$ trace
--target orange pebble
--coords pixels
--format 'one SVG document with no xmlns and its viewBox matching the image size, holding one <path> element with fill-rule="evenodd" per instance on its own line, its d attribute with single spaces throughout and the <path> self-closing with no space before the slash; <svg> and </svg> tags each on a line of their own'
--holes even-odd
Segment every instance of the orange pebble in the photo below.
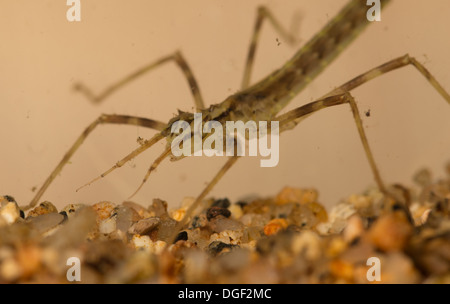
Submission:
<svg viewBox="0 0 450 304">
<path fill-rule="evenodd" d="M 41 249 L 33 245 L 27 245 L 23 246 L 19 246 L 17 254 L 17 259 L 21 267 L 22 271 L 22 275 L 24 278 L 28 278 L 38 271 L 40 267 L 41 263 L 41 259 L 42 253 Z"/>
<path fill-rule="evenodd" d="M 400 251 L 404 249 L 409 239 L 413 232 L 413 227 L 408 221 L 405 215 L 397 212 L 397 213 L 388 214 L 381 217 L 374 223 L 369 232 L 369 236 L 372 243 L 376 245 L 380 249 L 387 252 L 394 251 Z"/>
<path fill-rule="evenodd" d="M 352 264 L 346 261 L 341 260 L 337 259 L 338 260 L 333 260 L 330 264 L 330 272 L 336 277 L 340 279 L 343 279 L 350 282 L 353 280 L 354 274 L 354 268 Z"/>
<path fill-rule="evenodd" d="M 47 201 L 43 202 L 37 206 L 32 210 L 28 213 L 28 217 L 38 217 L 36 216 L 52 213 L 56 213 L 58 212 L 56 207 L 51 203 Z"/>
<path fill-rule="evenodd" d="M 328 215 L 326 209 L 320 204 L 316 202 L 310 202 L 306 205 L 310 209 L 320 222 L 326 222 L 328 219 Z"/>
<path fill-rule="evenodd" d="M 318 195 L 317 190 L 313 189 L 302 189 L 289 187 L 285 187 L 280 191 L 276 197 L 276 205 L 283 205 L 289 203 L 297 203 L 304 204 L 311 203 L 317 201 Z"/>
<path fill-rule="evenodd" d="M 286 219 L 278 218 L 271 220 L 269 223 L 264 226 L 264 234 L 268 236 L 273 235 L 277 233 L 281 230 L 283 230 L 287 228 L 288 227 L 288 223 Z"/>
<path fill-rule="evenodd" d="M 110 217 L 115 207 L 115 205 L 109 202 L 101 202 L 97 203 L 92 206 L 95 211 L 96 212 L 98 221 L 100 221 L 106 219 Z"/>
</svg>

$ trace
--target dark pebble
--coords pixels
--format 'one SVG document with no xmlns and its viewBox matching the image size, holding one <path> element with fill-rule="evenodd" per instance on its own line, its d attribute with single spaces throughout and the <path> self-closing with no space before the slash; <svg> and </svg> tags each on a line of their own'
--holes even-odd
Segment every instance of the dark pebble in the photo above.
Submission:
<svg viewBox="0 0 450 304">
<path fill-rule="evenodd" d="M 361 239 L 360 237 L 357 237 L 355 238 L 351 241 L 349 245 L 350 245 L 350 247 L 358 245 L 360 243 Z"/>
<path fill-rule="evenodd" d="M 12 196 L 6 195 L 3 197 L 9 202 L 16 202 L 14 198 Z"/>
<path fill-rule="evenodd" d="M 176 238 L 174 242 L 175 244 L 177 241 L 184 240 L 182 241 L 187 241 L 188 239 L 188 235 L 186 231 L 183 231 L 179 233 Z"/>
<path fill-rule="evenodd" d="M 194 228 L 198 228 L 199 226 L 199 219 L 200 219 L 198 215 L 194 216 L 191 222 L 191 226 Z"/>
<path fill-rule="evenodd" d="M 376 222 L 377 218 L 376 216 L 370 216 L 372 217 L 367 217 L 366 219 L 366 223 L 365 228 L 368 229 Z"/>
<path fill-rule="evenodd" d="M 208 221 L 220 215 L 221 215 L 227 218 L 231 216 L 231 212 L 228 209 L 224 208 L 216 207 L 212 207 L 208 209 L 206 214 L 207 218 Z"/>
<path fill-rule="evenodd" d="M 227 244 L 220 241 L 213 241 L 213 242 L 209 244 L 208 249 L 209 254 L 213 255 L 211 256 L 215 256 L 217 255 L 225 249 L 228 248 L 233 249 L 231 248 L 238 247 L 237 245 Z"/>
<path fill-rule="evenodd" d="M 63 223 L 67 221 L 68 220 L 68 216 L 66 212 L 65 211 L 62 211 L 58 213 L 64 216 L 64 218 L 62 222 Z"/>
<path fill-rule="evenodd" d="M 230 205 L 230 201 L 226 198 L 222 199 L 215 200 L 213 204 L 212 203 L 212 207 L 228 208 Z"/>
<path fill-rule="evenodd" d="M 244 208 L 244 206 L 248 205 L 248 202 L 243 201 L 239 201 L 235 203 L 240 206 L 242 208 Z"/>
</svg>

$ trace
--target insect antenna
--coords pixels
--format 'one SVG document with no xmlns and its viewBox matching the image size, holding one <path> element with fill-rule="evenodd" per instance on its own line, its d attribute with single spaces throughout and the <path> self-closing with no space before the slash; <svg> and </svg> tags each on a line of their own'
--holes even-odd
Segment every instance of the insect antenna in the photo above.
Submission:
<svg viewBox="0 0 450 304">
<path fill-rule="evenodd" d="M 140 185 L 137 189 L 128 199 L 130 199 L 136 195 L 147 181 L 152 171 L 154 171 L 158 166 L 166 157 L 170 155 L 171 150 L 170 147 L 166 149 L 165 149 L 163 153 L 154 161 L 148 170 L 143 180 Z"/>
<path fill-rule="evenodd" d="M 146 150 L 151 147 L 159 141 L 165 137 L 160 133 L 158 133 L 149 140 L 145 141 L 142 145 L 130 153 L 122 159 L 119 161 L 112 167 L 103 173 L 99 176 L 90 181 L 84 185 L 75 190 L 77 191 L 76 192 L 87 186 L 89 186 L 93 183 L 99 180 L 109 174 L 116 169 L 117 169 L 121 167 L 126 163 Z"/>
</svg>

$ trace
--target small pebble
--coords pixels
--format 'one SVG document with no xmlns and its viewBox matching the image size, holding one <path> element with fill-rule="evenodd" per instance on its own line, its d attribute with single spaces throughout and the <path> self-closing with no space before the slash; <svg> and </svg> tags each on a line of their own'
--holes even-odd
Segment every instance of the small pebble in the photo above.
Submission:
<svg viewBox="0 0 450 304">
<path fill-rule="evenodd" d="M 213 256 L 216 256 L 225 250 L 229 250 L 235 247 L 235 245 L 233 245 L 225 243 L 218 241 L 212 241 L 208 247 L 208 253 Z"/>
<path fill-rule="evenodd" d="M 91 207 L 93 208 L 97 215 L 97 221 L 99 222 L 108 218 L 111 216 L 113 211 L 116 206 L 113 204 L 109 202 L 100 202 L 95 204 Z"/>
<path fill-rule="evenodd" d="M 20 210 L 16 202 L 14 201 L 11 202 L 9 199 L 4 199 L 1 203 L 0 212 L 0 216 L 7 224 L 11 224 L 17 221 L 20 217 Z"/>
<path fill-rule="evenodd" d="M 6 195 L 2 197 L 0 197 L 0 202 L 2 202 L 4 200 L 8 202 L 16 202 L 16 201 L 12 196 Z"/>
<path fill-rule="evenodd" d="M 169 217 L 165 217 L 167 218 L 162 218 L 158 228 L 157 230 L 157 234 L 156 238 L 165 242 L 170 241 L 172 241 L 172 239 L 168 240 L 178 231 L 175 231 L 175 230 L 177 226 L 177 222 Z"/>
<path fill-rule="evenodd" d="M 167 202 L 164 201 L 160 199 L 154 199 L 151 206 L 147 209 L 152 213 L 154 213 L 154 216 L 162 218 L 164 217 L 168 217 L 169 216 L 167 210 Z"/>
<path fill-rule="evenodd" d="M 230 208 L 228 207 L 231 205 L 229 200 L 226 198 L 223 199 L 219 199 L 214 201 L 211 207 Z"/>
<path fill-rule="evenodd" d="M 122 203 L 122 206 L 129 208 L 135 212 L 135 216 L 133 219 L 133 221 L 138 221 L 139 219 L 143 219 L 156 216 L 155 215 L 155 213 L 151 211 L 148 210 L 142 206 L 133 202 L 127 201 Z"/>
<path fill-rule="evenodd" d="M 138 235 L 134 235 L 132 239 L 132 241 L 136 249 L 144 249 L 151 253 L 158 254 L 160 254 L 165 247 L 166 246 L 166 242 L 162 241 L 158 241 L 154 242 L 150 239 L 150 237 L 145 235 L 143 236 Z"/>
<path fill-rule="evenodd" d="M 264 234 L 268 236 L 273 235 L 278 233 L 279 231 L 284 230 L 288 227 L 288 223 L 286 219 L 278 218 L 271 220 L 268 224 L 264 226 Z"/>
<path fill-rule="evenodd" d="M 46 214 L 53 213 L 58 213 L 58 212 L 57 208 L 50 202 L 47 201 L 43 202 L 33 209 L 28 213 L 27 218 L 34 217 Z"/>
<path fill-rule="evenodd" d="M 231 214 L 231 217 L 235 219 L 240 219 L 243 215 L 244 214 L 241 206 L 237 204 L 233 204 L 228 208 Z"/>
<path fill-rule="evenodd" d="M 185 231 L 183 231 L 179 233 L 175 239 L 174 243 L 178 242 L 179 240 L 186 241 L 188 240 L 188 233 Z"/>
<path fill-rule="evenodd" d="M 201 215 L 193 216 L 195 217 L 191 220 L 191 224 L 192 228 L 201 228 L 205 227 L 208 223 L 207 219 L 205 214 L 199 214 Z"/>
<path fill-rule="evenodd" d="M 143 219 L 133 224 L 127 231 L 131 234 L 138 234 L 143 235 L 148 233 L 154 229 L 158 227 L 161 222 L 161 219 L 157 217 L 153 217 L 149 218 Z"/>
<path fill-rule="evenodd" d="M 20 278 L 22 274 L 22 269 L 19 264 L 15 259 L 11 258 L 2 261 L 0 265 L 0 278 L 3 278 L 2 279 L 10 282 L 14 282 Z"/>
<path fill-rule="evenodd" d="M 227 244 L 238 245 L 242 243 L 242 239 L 244 234 L 243 230 L 225 230 L 218 233 L 213 233 L 210 237 L 210 242 L 216 241 L 220 241 Z"/>
<path fill-rule="evenodd" d="M 353 215 L 349 220 L 347 225 L 343 233 L 343 237 L 346 242 L 349 243 L 353 242 L 356 239 L 360 238 L 364 233 L 364 225 L 363 221 L 360 216 L 356 215 Z"/>
<path fill-rule="evenodd" d="M 115 207 L 116 221 L 116 229 L 119 230 L 126 233 L 136 218 L 136 212 L 131 208 L 122 205 Z"/>
<path fill-rule="evenodd" d="M 212 231 L 220 233 L 221 232 L 227 230 L 239 230 L 243 228 L 244 226 L 241 222 L 236 220 L 220 216 L 213 219 L 209 222 L 209 226 L 212 230 Z"/>
<path fill-rule="evenodd" d="M 171 218 L 177 221 L 181 221 L 184 217 L 186 213 L 187 209 L 183 207 L 179 209 L 177 209 L 175 210 L 170 212 L 170 214 Z"/>
<path fill-rule="evenodd" d="M 222 216 L 226 218 L 230 217 L 231 216 L 231 212 L 228 209 L 219 207 L 212 207 L 208 209 L 206 215 L 208 221 L 210 221 L 218 216 Z"/>
<path fill-rule="evenodd" d="M 63 208 L 61 212 L 65 212 L 67 216 L 69 218 L 73 216 L 77 211 L 78 210 L 85 207 L 85 205 L 81 204 L 70 204 Z"/>
<path fill-rule="evenodd" d="M 323 251 L 322 242 L 320 236 L 314 232 L 310 231 L 302 231 L 302 232 L 294 235 L 292 239 L 292 250 L 294 254 L 301 255 L 305 257 L 309 261 L 313 261 L 318 260 L 321 256 Z"/>
<path fill-rule="evenodd" d="M 289 203 L 295 203 L 304 204 L 309 203 L 316 202 L 318 198 L 318 194 L 317 190 L 313 189 L 302 189 L 289 187 L 285 187 L 280 191 L 276 197 L 276 204 L 283 205 Z"/>
<path fill-rule="evenodd" d="M 406 217 L 403 212 L 397 212 L 393 213 L 387 214 L 378 219 L 373 225 L 369 231 L 369 237 L 374 244 L 380 249 L 386 252 L 403 250 L 407 244 L 407 243 L 413 232 L 413 228 Z"/>
<path fill-rule="evenodd" d="M 113 215 L 107 219 L 101 221 L 98 226 L 99 230 L 100 233 L 105 234 L 109 234 L 115 231 L 116 231 L 116 225 L 117 215 Z"/>
<path fill-rule="evenodd" d="M 26 222 L 36 231 L 39 233 L 43 233 L 48 232 L 59 225 L 65 220 L 64 216 L 58 213 L 47 213 L 49 214 L 45 214 L 37 216 L 27 218 Z"/>
</svg>

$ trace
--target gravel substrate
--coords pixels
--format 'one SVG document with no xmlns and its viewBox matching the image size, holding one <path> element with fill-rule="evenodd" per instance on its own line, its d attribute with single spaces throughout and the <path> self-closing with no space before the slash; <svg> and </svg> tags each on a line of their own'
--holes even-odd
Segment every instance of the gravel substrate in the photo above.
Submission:
<svg viewBox="0 0 450 304">
<path fill-rule="evenodd" d="M 275 197 L 256 199 L 252 201 L 230 202 L 226 199 L 205 200 L 186 227 L 178 234 L 174 244 L 167 244 L 178 222 L 182 219 L 193 198 L 186 198 L 178 209 L 168 210 L 166 202 L 156 199 L 148 206 L 130 202 L 120 203 L 100 202 L 91 206 L 71 204 L 59 211 L 51 202 L 44 202 L 25 214 L 11 196 L 0 197 L 0 283 L 271 283 L 450 283 L 450 166 L 446 179 L 434 180 L 426 169 L 415 175 L 416 189 L 407 189 L 399 185 L 390 187 L 392 198 L 386 198 L 377 189 L 370 189 L 361 194 L 355 194 L 340 202 L 328 212 L 320 203 L 318 192 L 314 189 L 283 188 Z"/>
</svg>

